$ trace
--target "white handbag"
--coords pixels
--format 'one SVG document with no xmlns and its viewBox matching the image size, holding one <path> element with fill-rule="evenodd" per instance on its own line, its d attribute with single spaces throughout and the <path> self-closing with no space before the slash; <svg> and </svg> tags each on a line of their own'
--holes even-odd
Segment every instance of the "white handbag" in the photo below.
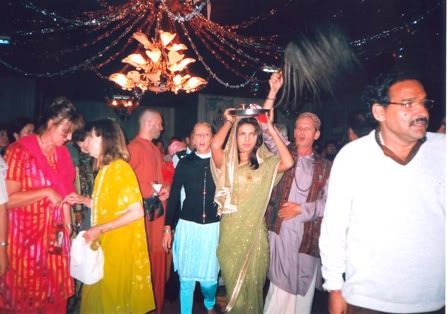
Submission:
<svg viewBox="0 0 448 314">
<path fill-rule="evenodd" d="M 81 231 L 72 242 L 70 258 L 70 272 L 71 276 L 85 284 L 90 285 L 95 284 L 103 278 L 104 272 L 104 254 L 100 246 L 95 250 L 92 249 L 90 244 L 88 244 L 83 236 L 86 231 Z"/>
</svg>

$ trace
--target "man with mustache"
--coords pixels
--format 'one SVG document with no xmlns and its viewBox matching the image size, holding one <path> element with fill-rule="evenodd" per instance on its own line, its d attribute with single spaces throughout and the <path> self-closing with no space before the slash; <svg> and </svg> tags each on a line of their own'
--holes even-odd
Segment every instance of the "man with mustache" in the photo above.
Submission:
<svg viewBox="0 0 448 314">
<path fill-rule="evenodd" d="M 378 128 L 367 135 L 346 145 L 338 154 L 333 164 L 320 239 L 320 248 L 325 289 L 329 291 L 329 313 L 442 313 L 445 301 L 445 135 L 427 132 L 429 109 L 432 105 L 421 82 L 413 76 L 395 73 L 382 74 L 367 90 L 366 94 L 373 116 L 378 123 Z"/>
</svg>

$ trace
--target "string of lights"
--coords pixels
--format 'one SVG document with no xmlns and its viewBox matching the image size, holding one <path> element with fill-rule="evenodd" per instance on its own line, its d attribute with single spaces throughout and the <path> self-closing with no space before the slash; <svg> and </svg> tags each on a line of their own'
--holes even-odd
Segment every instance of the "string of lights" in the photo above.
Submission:
<svg viewBox="0 0 448 314">
<path fill-rule="evenodd" d="M 97 60 L 102 58 L 105 54 L 119 43 L 124 37 L 128 35 L 131 31 L 141 20 L 137 18 L 132 25 L 128 26 L 126 30 L 118 37 L 114 40 L 107 46 L 92 57 L 88 58 L 77 64 L 69 67 L 57 72 L 52 72 L 30 73 L 23 70 L 16 66 L 12 65 L 0 58 L 0 63 L 11 70 L 22 74 L 26 76 L 31 76 L 41 78 L 47 78 L 69 74 L 88 69 L 91 69 L 95 66 L 91 65 Z M 109 62 L 113 61 L 110 57 Z M 143 14 L 141 18 L 145 18 Z"/>
<path fill-rule="evenodd" d="M 188 13 L 183 15 L 173 13 L 168 7 L 165 0 L 161 0 L 161 3 L 164 10 L 167 14 L 168 17 L 172 20 L 176 22 L 184 22 L 189 21 L 201 14 L 201 12 L 204 7 L 209 1 L 210 0 L 205 0 L 200 4 L 195 6 L 193 10 L 190 9 L 188 3 L 185 3 L 184 6 L 192 11 Z"/>
<path fill-rule="evenodd" d="M 107 10 L 103 10 L 99 13 L 95 12 L 84 12 L 84 15 L 88 17 L 83 20 L 82 16 L 78 16 L 74 19 L 61 16 L 55 12 L 40 8 L 32 2 L 28 0 L 24 0 L 25 7 L 34 11 L 44 17 L 47 17 L 51 22 L 68 24 L 73 27 L 83 27 L 107 25 L 113 22 L 120 20 L 125 16 L 133 12 L 138 12 L 145 2 L 141 0 L 134 3 L 126 3 L 122 5 L 110 6 Z M 32 35 L 32 33 L 23 32 L 22 35 Z M 105 11 L 113 13 L 109 15 L 104 15 Z"/>
<path fill-rule="evenodd" d="M 185 35 L 187 38 L 190 44 L 198 59 L 210 75 L 218 82 L 226 87 L 235 89 L 240 88 L 242 88 L 246 86 L 251 82 L 254 77 L 256 73 L 256 72 L 253 73 L 249 79 L 242 83 L 238 84 L 231 84 L 225 81 L 218 76 L 208 65 L 205 61 L 201 54 L 199 52 L 196 46 L 193 41 L 189 35 L 187 30 L 184 24 L 180 23 Z"/>
<path fill-rule="evenodd" d="M 15 32 L 13 42 L 9 48 L 0 50 L 0 63 L 7 68 L 24 75 L 42 78 L 61 76 L 87 70 L 95 72 L 98 76 L 103 77 L 104 68 L 123 56 L 133 43 L 130 35 L 137 30 L 149 34 L 159 28 L 165 15 L 173 32 L 179 27 L 199 60 L 206 72 L 220 84 L 230 88 L 242 88 L 252 82 L 258 68 L 264 64 L 276 64 L 284 50 L 277 44 L 279 36 L 250 36 L 241 34 L 240 31 L 276 15 L 280 8 L 270 9 L 266 14 L 251 17 L 237 25 L 221 25 L 206 18 L 200 13 L 210 0 L 204 0 L 196 5 L 191 5 L 186 1 L 175 7 L 170 6 L 171 1 L 159 0 L 140 0 L 128 1 L 118 5 L 112 5 L 105 1 L 99 1 L 100 8 L 94 11 L 81 12 L 78 16 L 63 16 L 55 11 L 41 8 L 30 0 L 23 0 L 24 7 L 43 18 L 43 21 L 36 20 L 31 23 L 25 24 L 24 29 Z M 442 6 L 442 0 L 434 2 L 431 8 L 394 26 L 352 41 L 351 44 L 358 53 L 366 58 L 384 53 L 384 47 L 373 45 L 376 41 L 383 40 L 395 41 L 395 37 L 405 32 L 411 37 L 417 28 L 432 14 Z M 63 62 L 55 63 L 50 68 L 43 63 L 44 71 L 31 71 L 13 61 L 16 53 L 19 48 L 22 55 L 26 50 L 36 58 L 47 56 L 77 63 L 69 65 Z M 74 30 L 86 34 L 74 36 L 75 40 L 67 40 L 63 48 L 48 44 L 54 50 L 29 49 L 39 41 L 54 39 L 49 34 L 64 33 L 74 34 Z M 217 71 L 211 64 L 222 64 L 229 75 Z M 230 76 L 245 80 L 241 83 L 235 83 L 223 78 Z M 289 0 L 281 3 L 284 8 L 294 1 Z M 207 53 L 201 53 L 202 46 L 206 49 Z M 402 47 L 397 47 L 398 54 Z M 217 62 L 212 61 L 213 57 Z"/>
</svg>

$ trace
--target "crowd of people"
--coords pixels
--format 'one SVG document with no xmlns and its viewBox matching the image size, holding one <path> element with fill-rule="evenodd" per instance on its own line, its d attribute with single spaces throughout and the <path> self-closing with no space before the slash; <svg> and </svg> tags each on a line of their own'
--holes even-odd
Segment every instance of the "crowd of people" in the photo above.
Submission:
<svg viewBox="0 0 448 314">
<path fill-rule="evenodd" d="M 10 313 L 66 313 L 68 300 L 78 300 L 81 313 L 163 313 L 167 279 L 172 267 L 179 275 L 180 313 L 192 313 L 195 285 L 199 283 L 206 312 L 255 313 L 311 313 L 315 288 L 329 291 L 329 313 L 443 313 L 445 301 L 445 135 L 427 132 L 431 103 L 420 80 L 408 74 L 392 73 L 380 75 L 365 91 L 377 128 L 371 129 L 364 115 L 356 111 L 350 116 L 347 133 L 350 142 L 339 151 L 336 142 L 319 154 L 314 148 L 321 132 L 321 119 L 313 112 L 302 112 L 295 118 L 293 140 L 274 123 L 274 103 L 285 78 L 278 71 L 269 79 L 270 89 L 262 108 L 269 113 L 254 117 L 235 115 L 232 107 L 225 110 L 221 127 L 216 133 L 207 121 L 196 122 L 187 143 L 178 138 L 171 139 L 167 157 L 157 144 L 163 128 L 163 115 L 149 107 L 140 111 L 138 135 L 128 143 L 119 125 L 110 119 L 85 122 L 77 108 L 67 98 L 57 98 L 46 109 L 36 125 L 29 120 L 19 118 L 10 139 L 0 132 L 4 155 L 0 160 L 0 311 Z M 82 229 L 87 243 L 99 243 L 105 256 L 103 279 L 92 285 L 75 283 L 69 272 L 70 239 Z M 224 283 L 226 294 L 225 308 L 217 308 L 216 298 L 220 276 Z M 66 146 L 68 142 L 79 148 L 79 158 L 73 158 Z M 266 294 L 263 289 L 267 279 L 270 283 Z"/>
</svg>

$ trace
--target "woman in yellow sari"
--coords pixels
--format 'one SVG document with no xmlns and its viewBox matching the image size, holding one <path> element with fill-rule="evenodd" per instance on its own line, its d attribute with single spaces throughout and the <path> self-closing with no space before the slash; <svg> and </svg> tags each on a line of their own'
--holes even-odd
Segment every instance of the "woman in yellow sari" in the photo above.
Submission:
<svg viewBox="0 0 448 314">
<path fill-rule="evenodd" d="M 267 122 L 268 130 L 279 150 L 279 157 L 270 153 L 263 144 L 261 128 L 255 118 L 236 118 L 229 114 L 229 108 L 224 113 L 225 122 L 214 138 L 212 144 L 212 163 L 211 167 L 216 186 L 215 200 L 218 204 L 218 209 L 222 216 L 220 227 L 220 236 L 217 253 L 222 275 L 226 289 L 228 300 L 226 311 L 234 313 L 263 313 L 263 288 L 269 261 L 269 252 L 266 226 L 264 220 L 264 215 L 272 189 L 279 178 L 279 174 L 293 166 L 293 159 L 270 120 Z M 230 130 L 230 135 L 224 150 L 222 148 L 225 140 Z"/>
<path fill-rule="evenodd" d="M 95 181 L 92 199 L 73 194 L 65 199 L 70 203 L 83 203 L 92 208 L 92 226 L 84 235 L 88 243 L 98 240 L 104 252 L 104 278 L 96 284 L 83 286 L 81 301 L 81 313 L 145 313 L 155 309 L 155 305 L 151 281 L 150 264 L 144 225 L 142 199 L 137 180 L 133 170 L 127 162 L 129 156 L 122 131 L 118 125 L 110 119 L 93 121 L 87 137 L 89 154 L 97 160 L 98 174 Z"/>
</svg>

